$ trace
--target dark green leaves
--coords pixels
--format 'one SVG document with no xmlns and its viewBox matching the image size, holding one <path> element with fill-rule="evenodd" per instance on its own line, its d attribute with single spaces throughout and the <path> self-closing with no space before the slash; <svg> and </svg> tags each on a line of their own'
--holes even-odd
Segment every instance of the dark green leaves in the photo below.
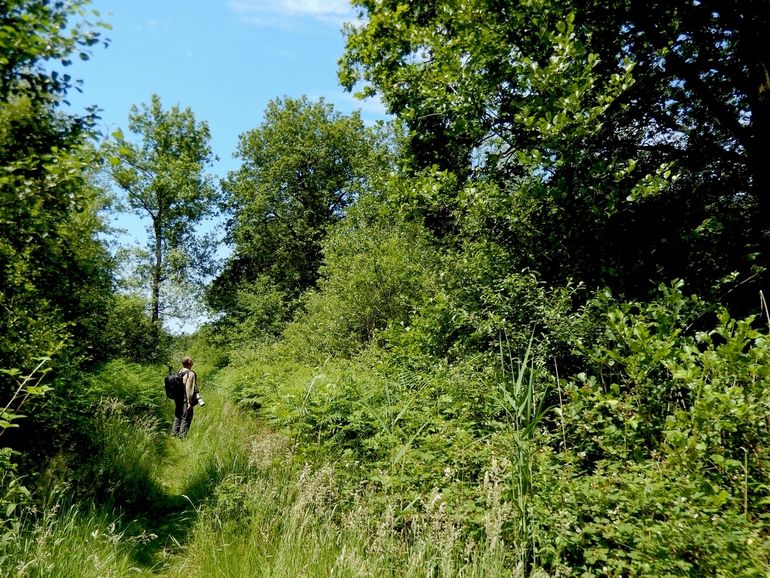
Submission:
<svg viewBox="0 0 770 578">
<path fill-rule="evenodd" d="M 343 116 L 322 100 L 314 103 L 304 97 L 270 101 L 261 126 L 242 133 L 237 154 L 242 163 L 239 169 L 230 173 L 223 184 L 233 213 L 229 232 L 236 250 L 211 292 L 211 305 L 228 307 L 229 296 L 234 296 L 241 284 L 253 283 L 261 276 L 266 276 L 291 299 L 314 285 L 319 275 L 322 243 L 332 225 L 342 218 L 348 206 L 371 187 L 377 176 L 386 172 L 392 165 L 378 131 L 366 127 L 358 114 Z"/>
</svg>

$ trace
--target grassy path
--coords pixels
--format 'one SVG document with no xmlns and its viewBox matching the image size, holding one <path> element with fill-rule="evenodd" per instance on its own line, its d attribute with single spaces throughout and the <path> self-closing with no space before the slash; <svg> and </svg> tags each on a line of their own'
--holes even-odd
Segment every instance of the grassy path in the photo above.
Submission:
<svg viewBox="0 0 770 578">
<path fill-rule="evenodd" d="M 397 496 L 385 504 L 369 500 L 364 489 L 340 485 L 334 463 L 298 465 L 290 440 L 261 423 L 253 413 L 239 410 L 221 391 L 206 388 L 206 406 L 197 409 L 188 438 L 181 440 L 168 436 L 173 409 L 171 402 L 164 401 L 162 432 L 153 416 L 124 416 L 120 409 L 105 422 L 105 439 L 112 439 L 96 462 L 113 463 L 109 471 L 124 476 L 136 491 L 120 511 L 97 503 L 54 503 L 27 530 L 23 540 L 16 540 L 10 557 L 0 558 L 0 575 L 18 578 L 120 578 L 132 576 L 147 578 L 421 578 L 522 576 L 508 565 L 499 545 L 458 543 L 458 530 L 438 508 L 420 519 L 414 518 L 407 530 L 395 513 L 404 506 Z"/>
<path fill-rule="evenodd" d="M 153 414 L 131 415 L 117 403 L 108 402 L 95 418 L 95 438 L 100 444 L 91 464 L 85 464 L 93 477 L 79 480 L 80 484 L 93 482 L 95 493 L 113 492 L 119 508 L 97 500 L 77 500 L 69 490 L 66 464 L 48 474 L 52 478 L 50 494 L 39 504 L 34 516 L 22 520 L 17 527 L 0 527 L 0 575 L 12 578 L 119 578 L 131 576 L 143 577 L 190 578 L 223 575 L 204 566 L 196 540 L 204 529 L 210 528 L 218 515 L 218 491 L 232 479 L 250 480 L 251 471 L 259 468 L 259 459 L 250 457 L 254 440 L 264 436 L 254 415 L 240 411 L 225 396 L 213 389 L 206 391 L 207 405 L 196 410 L 189 437 L 181 440 L 168 436 L 174 407 L 166 400 L 160 409 L 163 420 L 161 430 Z M 222 540 L 215 524 L 208 536 L 215 552 Z M 56 483 L 59 475 L 64 483 Z"/>
<path fill-rule="evenodd" d="M 171 577 L 196 575 L 188 555 L 190 535 L 214 489 L 224 478 L 248 464 L 249 442 L 258 435 L 259 427 L 254 417 L 241 412 L 222 394 L 210 389 L 206 394 L 206 406 L 196 408 L 190 432 L 185 439 L 167 438 L 163 464 L 158 470 L 157 484 L 161 492 L 153 501 L 145 519 L 136 521 L 143 534 L 153 536 L 138 553 L 138 560 L 151 576 Z M 173 411 L 173 405 L 169 401 L 164 409 L 168 415 L 169 428 Z"/>
</svg>

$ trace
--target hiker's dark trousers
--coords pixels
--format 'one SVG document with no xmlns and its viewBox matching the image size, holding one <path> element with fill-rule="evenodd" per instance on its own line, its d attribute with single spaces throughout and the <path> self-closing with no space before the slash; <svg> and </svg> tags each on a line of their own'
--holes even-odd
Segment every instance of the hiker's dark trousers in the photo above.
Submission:
<svg viewBox="0 0 770 578">
<path fill-rule="evenodd" d="M 187 408 L 187 404 L 185 398 L 175 399 L 175 408 L 171 436 L 183 437 L 188 433 L 193 417 L 193 408 Z"/>
</svg>

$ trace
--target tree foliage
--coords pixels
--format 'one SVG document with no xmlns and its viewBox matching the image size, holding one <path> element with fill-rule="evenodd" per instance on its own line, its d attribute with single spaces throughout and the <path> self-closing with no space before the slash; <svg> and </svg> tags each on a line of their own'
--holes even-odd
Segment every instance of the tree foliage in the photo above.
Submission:
<svg viewBox="0 0 770 578">
<path fill-rule="evenodd" d="M 157 323 L 171 304 L 164 289 L 172 283 L 194 293 L 214 267 L 213 236 L 203 234 L 198 228 L 207 218 L 215 215 L 218 209 L 219 191 L 205 171 L 212 164 L 213 156 L 209 145 L 210 135 L 207 123 L 197 122 L 190 108 L 182 110 L 176 105 L 164 111 L 160 98 L 153 94 L 150 104 L 132 107 L 129 117 L 128 129 L 139 141 L 133 141 L 120 131 L 116 132 L 109 150 L 112 177 L 124 193 L 128 208 L 147 220 L 146 267 L 150 281 L 151 319 Z"/>
<path fill-rule="evenodd" d="M 109 28 L 105 22 L 89 20 L 100 16 L 97 11 L 87 11 L 89 0 L 71 0 L 67 2 L 43 0 L 3 0 L 0 4 L 0 42 L 2 56 L 0 56 L 0 96 L 4 102 L 13 96 L 22 96 L 50 104 L 59 98 L 64 98 L 69 89 L 80 84 L 67 74 L 62 74 L 57 65 L 69 66 L 75 57 L 87 61 L 90 57 L 90 49 L 101 41 L 108 44 L 100 29 Z M 80 122 L 89 118 L 70 117 L 70 122 Z"/>
<path fill-rule="evenodd" d="M 317 290 L 306 293 L 303 299 L 304 315 L 284 331 L 285 339 L 294 350 L 306 359 L 322 359 L 328 356 L 351 357 L 373 343 L 389 328 L 403 328 L 436 290 L 435 276 L 440 258 L 424 228 L 415 223 L 405 223 L 394 215 L 382 212 L 381 201 L 376 195 L 364 195 L 350 208 L 344 219 L 333 227 L 323 244 L 323 260 Z"/>
<path fill-rule="evenodd" d="M 266 275 L 290 299 L 316 284 L 322 258 L 321 249 L 323 240 L 331 226 L 342 218 L 347 207 L 362 193 L 371 187 L 371 182 L 391 165 L 379 130 L 366 128 L 358 113 L 346 116 L 334 111 L 333 106 L 323 101 L 313 102 L 303 97 L 272 100 L 268 105 L 261 126 L 241 134 L 237 155 L 242 161 L 241 167 L 229 174 L 224 186 L 232 212 L 229 234 L 234 246 L 234 253 L 209 293 L 209 302 L 217 310 L 233 309 L 238 286 Z"/>
<path fill-rule="evenodd" d="M 5 418 L 22 413 L 27 417 L 4 435 L 0 494 L 23 489 L 8 458 L 12 450 L 25 450 L 26 461 L 56 451 L 79 434 L 71 425 L 79 419 L 79 390 L 71 374 L 108 355 L 103 332 L 113 293 L 113 262 L 101 237 L 106 230 L 101 214 L 108 201 L 93 180 L 100 161 L 90 142 L 95 115 L 94 108 L 81 115 L 67 113 L 61 108 L 68 91 L 78 84 L 61 70 L 74 58 L 89 59 L 91 48 L 101 40 L 101 23 L 91 21 L 84 1 L 63 2 L 13 0 L 0 2 L 0 403 Z M 42 358 L 49 365 L 39 374 Z"/>
<path fill-rule="evenodd" d="M 68 24 L 74 15 L 84 16 L 85 1 L 71 4 L 30 1 L 3 2 L 0 32 L 0 284 L 1 288 L 0 355 L 3 367 L 29 367 L 33 358 L 49 352 L 63 339 L 77 337 L 71 344 L 85 354 L 98 339 L 98 317 L 103 314 L 111 291 L 111 263 L 105 248 L 95 237 L 104 227 L 97 214 L 104 204 L 99 192 L 89 184 L 89 167 L 96 161 L 93 153 L 86 145 L 92 114 L 81 117 L 59 113 L 56 108 L 72 83 L 70 78 L 59 73 L 56 64 L 66 65 L 78 50 L 87 59 L 89 48 L 101 38 L 98 30 L 85 19 Z"/>
<path fill-rule="evenodd" d="M 609 284 L 628 294 L 643 294 L 661 278 L 684 277 L 706 292 L 734 270 L 747 277 L 759 252 L 761 265 L 768 257 L 762 207 L 767 195 L 767 169 L 758 160 L 768 147 L 768 50 L 761 40 L 770 30 L 766 2 L 677 1 L 641 4 L 623 1 L 592 3 L 534 0 L 511 5 L 491 0 L 464 2 L 372 2 L 358 1 L 364 21 L 347 29 L 347 49 L 341 61 L 340 80 L 350 89 L 362 82 L 364 94 L 379 92 L 390 111 L 404 119 L 410 129 L 413 162 L 417 169 L 432 165 L 454 172 L 461 179 L 488 177 L 500 188 L 498 196 L 474 198 L 475 205 L 483 205 L 484 219 L 472 232 L 505 245 L 548 279 L 559 282 L 574 276 L 594 286 Z M 463 227 L 464 205 L 450 204 L 453 227 Z"/>
</svg>

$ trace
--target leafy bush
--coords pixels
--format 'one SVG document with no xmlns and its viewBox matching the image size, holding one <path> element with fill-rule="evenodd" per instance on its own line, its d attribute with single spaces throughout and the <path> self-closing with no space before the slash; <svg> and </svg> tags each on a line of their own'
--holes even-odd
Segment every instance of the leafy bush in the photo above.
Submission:
<svg viewBox="0 0 770 578">
<path fill-rule="evenodd" d="M 205 380 L 209 373 L 213 373 L 228 365 L 230 357 L 230 350 L 232 346 L 227 336 L 227 332 L 222 330 L 217 323 L 205 324 L 197 331 L 190 335 L 175 336 L 169 355 L 168 361 L 174 368 L 178 363 L 181 367 L 181 359 L 188 354 L 194 359 L 196 372 L 201 381 Z"/>
<path fill-rule="evenodd" d="M 436 256 L 425 233 L 418 227 L 394 220 L 389 222 L 361 214 L 352 214 L 329 237 L 324 246 L 325 259 L 318 291 L 309 293 L 305 299 L 306 312 L 297 322 L 290 325 L 285 332 L 286 343 L 298 359 L 322 359 L 329 355 L 349 357 L 374 339 L 382 330 L 395 325 L 406 324 L 413 313 L 423 305 L 434 284 Z"/>
<path fill-rule="evenodd" d="M 212 326 L 221 333 L 224 341 L 231 347 L 236 347 L 256 341 L 267 341 L 274 340 L 280 333 L 292 314 L 294 306 L 277 284 L 265 275 L 261 275 L 252 283 L 243 283 L 235 293 L 234 302 L 227 316 L 214 322 Z"/>
<path fill-rule="evenodd" d="M 334 459 L 338 481 L 348 488 L 366 488 L 371 516 L 382 516 L 393 498 L 401 503 L 396 526 L 409 529 L 431 514 L 432 495 L 452 513 L 446 515 L 464 537 L 485 540 L 495 536 L 510 547 L 505 556 L 529 572 L 547 571 L 552 575 L 767 575 L 770 559 L 763 532 L 770 517 L 766 415 L 770 415 L 770 346 L 753 318 L 739 320 L 682 293 L 680 284 L 662 287 L 659 299 L 648 302 L 618 302 L 602 292 L 578 315 L 557 317 L 549 302 L 567 311 L 570 293 L 549 296 L 532 278 L 506 276 L 501 295 L 474 284 L 444 292 L 447 325 L 435 324 L 438 300 L 411 319 L 409 329 L 388 330 L 382 343 L 391 349 L 369 347 L 353 361 L 330 360 L 314 369 L 290 361 L 293 349 L 277 343 L 255 360 L 244 356 L 239 375 L 249 377 L 237 394 L 245 400 L 259 399 L 262 415 L 296 438 L 300 455 L 317 463 Z M 547 352 L 569 352 L 573 366 L 582 363 L 583 371 L 560 378 L 550 370 Z M 525 336 L 515 304 L 527 303 L 543 323 L 528 335 L 532 346 L 517 346 Z M 439 356 L 421 338 L 452 342 Z M 490 487 L 495 486 L 496 519 L 489 519 Z M 457 269 L 481 266 L 486 260 L 468 261 Z M 464 304 L 450 317 L 452 299 Z M 495 339 L 504 343 L 496 355 L 491 352 Z M 508 330 L 519 332 L 506 342 Z"/>
<path fill-rule="evenodd" d="M 30 501 L 30 492 L 23 484 L 17 472 L 17 465 L 13 460 L 13 451 L 5 447 L 0 449 L 0 544 L 4 544 L 15 539 L 20 529 L 20 516 Z"/>
<path fill-rule="evenodd" d="M 711 329 L 695 330 L 695 321 L 706 324 L 701 312 L 706 308 L 697 298 L 683 296 L 680 284 L 661 288 L 662 298 L 648 303 L 615 303 L 606 295 L 602 295 L 591 305 L 606 312 L 606 332 L 603 340 L 591 344 L 579 343 L 585 353 L 587 365 L 597 374 L 581 373 L 564 387 L 570 401 L 565 408 L 568 446 L 586 451 L 586 463 L 609 457 L 642 459 L 663 451 L 693 465 L 723 468 L 727 459 L 734 469 L 748 455 L 753 465 L 763 458 L 767 427 L 765 416 L 770 414 L 770 368 L 770 347 L 766 335 L 754 328 L 755 318 L 733 320 L 725 310 L 718 309 L 707 317 L 715 323 Z"/>
<path fill-rule="evenodd" d="M 436 358 L 445 358 L 450 362 L 465 362 L 480 354 L 487 357 L 483 364 L 493 363 L 501 348 L 518 353 L 527 350 L 533 329 L 537 332 L 537 354 L 547 358 L 554 355 L 561 357 L 567 354 L 569 338 L 586 330 L 578 325 L 580 320 L 571 315 L 577 287 L 550 288 L 543 285 L 534 271 L 516 270 L 505 251 L 496 245 L 484 243 L 467 243 L 443 256 L 435 288 L 417 314 L 404 327 L 392 326 L 385 337 L 398 363 L 414 367 L 431 366 Z"/>
<path fill-rule="evenodd" d="M 150 365 L 134 363 L 120 359 L 108 362 L 95 369 L 85 382 L 86 388 L 89 398 L 98 404 L 102 399 L 114 399 L 124 404 L 126 413 L 130 415 L 157 415 L 158 410 L 166 402 L 163 380 L 167 370 L 162 365 Z"/>
<path fill-rule="evenodd" d="M 741 511 L 740 501 L 706 479 L 702 472 L 694 471 L 672 461 L 650 461 L 645 463 L 606 461 L 599 463 L 591 475 L 582 475 L 569 463 L 541 454 L 535 473 L 537 490 L 533 495 L 533 533 L 536 539 L 535 559 L 539 564 L 565 575 L 598 576 L 766 576 L 770 566 L 770 550 L 764 537 L 763 525 Z"/>
<path fill-rule="evenodd" d="M 765 576 L 770 568 L 769 552 L 763 536 L 768 517 L 769 462 L 766 416 L 770 414 L 770 349 L 766 335 L 754 328 L 754 319 L 733 319 L 723 309 L 704 316 L 704 306 L 697 298 L 683 296 L 680 283 L 661 287 L 661 297 L 648 303 L 617 303 L 604 293 L 591 306 L 593 315 L 603 311 L 606 321 L 605 337 L 597 342 L 580 344 L 591 373 L 582 373 L 564 383 L 564 399 L 552 421 L 552 430 L 542 441 L 558 451 L 542 453 L 536 490 L 537 504 L 533 518 L 540 520 L 542 555 L 554 565 L 556 559 L 584 575 L 704 575 Z M 713 328 L 696 330 L 695 325 L 705 326 L 711 320 Z"/>
<path fill-rule="evenodd" d="M 157 327 L 152 321 L 148 311 L 148 304 L 143 297 L 136 295 L 118 295 L 113 298 L 113 305 L 109 312 L 106 324 L 103 330 L 103 338 L 107 344 L 108 350 L 108 358 L 122 358 L 132 362 L 155 362 L 165 358 L 170 344 L 169 336 L 162 332 L 160 341 L 156 341 Z"/>
</svg>

